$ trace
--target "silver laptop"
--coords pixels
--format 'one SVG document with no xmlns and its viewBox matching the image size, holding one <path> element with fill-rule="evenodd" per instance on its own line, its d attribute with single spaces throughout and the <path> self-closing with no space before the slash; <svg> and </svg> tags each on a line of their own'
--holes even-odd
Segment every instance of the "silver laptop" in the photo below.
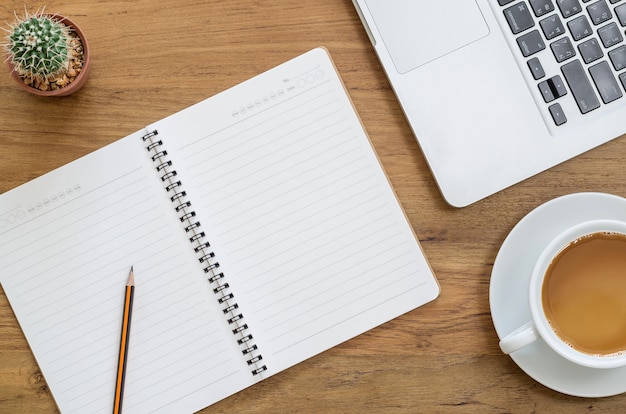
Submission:
<svg viewBox="0 0 626 414">
<path fill-rule="evenodd" d="M 626 0 L 353 0 L 372 43 L 445 199 L 449 204 L 459 207 L 468 205 L 621 135 L 626 133 Z"/>
</svg>

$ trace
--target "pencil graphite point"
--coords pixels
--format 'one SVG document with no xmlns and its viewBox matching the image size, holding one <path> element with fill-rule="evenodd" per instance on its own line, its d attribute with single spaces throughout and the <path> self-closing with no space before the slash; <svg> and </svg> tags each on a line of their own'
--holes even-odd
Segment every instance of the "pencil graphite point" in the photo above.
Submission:
<svg viewBox="0 0 626 414">
<path fill-rule="evenodd" d="M 129 274 L 127 285 L 130 286 L 134 286 L 135 282 L 134 281 L 134 272 L 133 267 L 132 265 Z"/>
</svg>

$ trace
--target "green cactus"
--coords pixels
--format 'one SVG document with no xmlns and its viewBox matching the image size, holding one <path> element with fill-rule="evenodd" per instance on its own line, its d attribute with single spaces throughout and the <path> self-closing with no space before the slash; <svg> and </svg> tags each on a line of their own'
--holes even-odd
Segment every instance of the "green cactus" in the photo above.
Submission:
<svg viewBox="0 0 626 414">
<path fill-rule="evenodd" d="M 14 23 L 9 31 L 5 47 L 17 73 L 34 79 L 45 79 L 50 75 L 64 71 L 67 67 L 70 57 L 70 39 L 68 27 L 51 16 L 37 13 L 33 15 L 28 15 Z"/>
</svg>

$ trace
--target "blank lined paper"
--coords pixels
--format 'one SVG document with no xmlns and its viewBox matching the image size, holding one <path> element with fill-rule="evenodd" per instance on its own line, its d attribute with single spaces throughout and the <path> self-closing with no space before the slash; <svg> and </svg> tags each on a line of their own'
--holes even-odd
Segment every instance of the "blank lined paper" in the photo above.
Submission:
<svg viewBox="0 0 626 414">
<path fill-rule="evenodd" d="M 358 119 L 331 64 L 322 65 L 320 60 L 313 60 L 276 76 L 276 81 L 256 84 L 261 99 L 251 106 L 242 104 L 236 91 L 221 101 L 225 108 L 235 108 L 236 112 L 224 114 L 229 122 L 195 124 L 183 114 L 154 126 L 165 136 L 180 177 L 191 183 L 187 188 L 195 202 L 195 209 L 203 223 L 229 281 L 268 366 L 283 369 L 367 330 L 415 307 L 424 293 L 433 294 L 432 274 Z M 175 134 L 177 124 L 187 124 L 186 135 Z M 206 107 L 206 114 L 217 109 Z"/>
<path fill-rule="evenodd" d="M 210 300 L 212 293 L 198 276 L 196 262 L 181 237 L 181 230 L 150 164 L 137 157 L 146 157 L 137 135 L 106 150 L 77 161 L 65 168 L 2 197 L 2 208 L 15 201 L 21 217 L 0 230 L 0 261 L 2 268 L 2 283 L 50 388 L 62 412 L 109 413 L 112 409 L 124 287 L 129 266 L 134 265 L 137 283 L 124 398 L 124 412 L 145 413 L 170 404 L 180 408 L 181 395 L 210 392 L 223 397 L 243 380 L 249 381 L 243 365 L 226 332 L 225 324 Z M 74 181 L 63 182 L 55 179 L 62 176 L 71 177 Z M 111 168 L 111 154 L 116 155 L 115 168 Z M 58 191 L 49 185 L 59 184 Z"/>
</svg>

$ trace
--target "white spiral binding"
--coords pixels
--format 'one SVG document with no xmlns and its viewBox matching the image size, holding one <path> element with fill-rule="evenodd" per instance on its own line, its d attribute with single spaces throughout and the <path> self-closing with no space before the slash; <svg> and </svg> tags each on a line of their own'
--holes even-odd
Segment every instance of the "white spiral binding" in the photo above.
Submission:
<svg viewBox="0 0 626 414">
<path fill-rule="evenodd" d="M 223 273 L 218 270 L 220 266 L 216 260 L 214 252 L 210 248 L 210 243 L 205 240 L 205 234 L 201 229 L 201 223 L 195 220 L 195 213 L 180 180 L 177 180 L 177 173 L 170 160 L 166 159 L 167 151 L 162 148 L 163 144 L 157 137 L 159 132 L 155 130 L 141 137 L 147 145 L 145 149 L 149 152 L 167 192 L 182 223 L 200 263 L 201 263 L 221 307 L 234 334 L 247 363 L 251 368 L 251 374 L 257 375 L 267 370 L 266 365 L 260 365 L 263 358 L 253 340 L 253 336 L 248 331 L 248 327 L 231 291 Z"/>
</svg>

